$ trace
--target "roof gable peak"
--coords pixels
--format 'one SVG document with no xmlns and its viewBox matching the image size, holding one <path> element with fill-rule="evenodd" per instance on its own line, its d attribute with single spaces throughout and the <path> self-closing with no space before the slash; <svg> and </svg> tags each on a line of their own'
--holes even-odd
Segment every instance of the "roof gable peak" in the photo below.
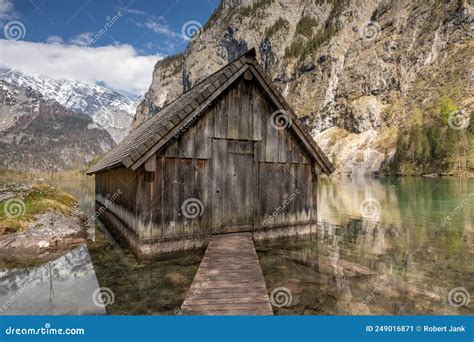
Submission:
<svg viewBox="0 0 474 342">
<path fill-rule="evenodd" d="M 276 107 L 287 112 L 294 124 L 293 129 L 326 175 L 332 173 L 333 167 L 329 161 L 306 130 L 298 121 L 297 117 L 281 94 L 271 83 L 256 58 L 256 49 L 252 48 L 232 62 L 228 64 L 192 87 L 189 91 L 183 94 L 146 121 L 129 134 L 125 139 L 110 151 L 95 165 L 86 173 L 91 174 L 107 169 L 119 166 L 131 167 L 134 171 L 139 167 L 170 140 L 174 135 L 174 131 L 182 129 L 191 119 L 210 105 L 220 94 L 237 80 L 242 74 L 248 70 L 254 74 L 254 79 L 261 85 Z"/>
</svg>

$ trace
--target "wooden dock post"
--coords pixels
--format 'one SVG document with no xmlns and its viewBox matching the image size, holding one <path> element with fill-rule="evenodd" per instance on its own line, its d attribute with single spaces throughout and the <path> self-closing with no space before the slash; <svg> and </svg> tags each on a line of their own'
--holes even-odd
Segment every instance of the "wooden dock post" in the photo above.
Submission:
<svg viewBox="0 0 474 342">
<path fill-rule="evenodd" d="M 251 233 L 237 233 L 231 234 L 214 235 L 207 249 L 181 309 L 182 315 L 273 315 L 271 306 L 262 272 L 253 242 Z"/>
</svg>

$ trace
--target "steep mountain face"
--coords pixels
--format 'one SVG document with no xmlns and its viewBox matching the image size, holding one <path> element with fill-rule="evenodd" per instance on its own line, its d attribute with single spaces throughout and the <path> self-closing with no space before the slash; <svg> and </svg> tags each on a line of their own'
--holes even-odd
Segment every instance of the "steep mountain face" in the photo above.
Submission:
<svg viewBox="0 0 474 342">
<path fill-rule="evenodd" d="M 137 110 L 132 127 L 136 127 L 195 84 L 253 46 L 257 48 L 257 57 L 272 81 L 283 94 L 299 116 L 309 122 L 316 140 L 336 166 L 337 173 L 354 175 L 380 172 L 402 174 L 474 172 L 473 127 L 469 123 L 474 105 L 472 76 L 473 34 L 472 30 L 474 7 L 466 0 L 452 1 L 430 0 L 417 1 L 357 0 L 223 0 L 197 37 L 193 37 L 184 53 L 159 61 L 155 67 L 151 86 Z"/>
<path fill-rule="evenodd" d="M 106 129 L 117 143 L 121 141 L 127 134 L 138 103 L 121 94 L 104 87 L 97 85 L 93 85 L 73 80 L 58 80 L 49 78 L 42 76 L 35 76 L 12 70 L 5 69 L 0 71 L 0 79 L 14 86 L 24 87 L 28 87 L 35 91 L 39 92 L 46 100 L 53 100 L 65 107 L 75 112 L 89 115 L 93 120 L 96 125 Z"/>
<path fill-rule="evenodd" d="M 18 87 L 0 80 L 0 166 L 7 169 L 24 172 L 41 171 L 60 171 L 81 166 L 106 152 L 116 144 L 107 131 L 97 126 L 90 117 L 80 113 L 73 112 L 55 101 L 46 99 L 39 93 L 28 87 Z"/>
</svg>

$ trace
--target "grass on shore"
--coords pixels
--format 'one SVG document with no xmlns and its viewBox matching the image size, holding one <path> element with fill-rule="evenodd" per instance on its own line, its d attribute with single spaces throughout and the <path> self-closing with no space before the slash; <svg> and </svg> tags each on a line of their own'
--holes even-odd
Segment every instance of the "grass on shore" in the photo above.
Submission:
<svg viewBox="0 0 474 342">
<path fill-rule="evenodd" d="M 29 222 L 33 221 L 36 215 L 49 211 L 55 211 L 65 215 L 71 215 L 74 209 L 78 205 L 74 197 L 60 190 L 50 186 L 42 184 L 36 184 L 32 186 L 32 191 L 26 194 L 23 198 L 19 197 L 0 202 L 0 235 L 17 232 L 25 231 L 28 227 Z"/>
</svg>

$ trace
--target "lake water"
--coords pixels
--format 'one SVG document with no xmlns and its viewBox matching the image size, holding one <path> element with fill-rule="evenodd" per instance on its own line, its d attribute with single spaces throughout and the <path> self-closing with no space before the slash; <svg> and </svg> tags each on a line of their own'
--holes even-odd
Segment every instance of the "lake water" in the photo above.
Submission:
<svg viewBox="0 0 474 342">
<path fill-rule="evenodd" d="M 348 315 L 474 314 L 474 179 L 452 178 L 405 178 L 393 180 L 363 178 L 349 179 L 321 180 L 318 189 L 318 233 L 302 240 L 289 239 L 270 243 L 260 243 L 256 246 L 268 290 L 273 301 L 275 314 L 294 315 L 311 314 Z M 162 261 L 137 261 L 127 248 L 115 241 L 98 221 L 90 232 L 91 241 L 50 262 L 28 268 L 0 269 L 0 314 L 157 314 L 172 315 L 181 305 L 202 258 L 202 252 L 190 253 L 184 257 Z M 46 181 L 74 195 L 88 216 L 94 215 L 94 190 L 93 177 L 75 179 Z M 97 300 L 99 286 L 105 300 L 113 303 L 104 308 Z M 0 184 L 18 180 L 0 178 Z"/>
</svg>

